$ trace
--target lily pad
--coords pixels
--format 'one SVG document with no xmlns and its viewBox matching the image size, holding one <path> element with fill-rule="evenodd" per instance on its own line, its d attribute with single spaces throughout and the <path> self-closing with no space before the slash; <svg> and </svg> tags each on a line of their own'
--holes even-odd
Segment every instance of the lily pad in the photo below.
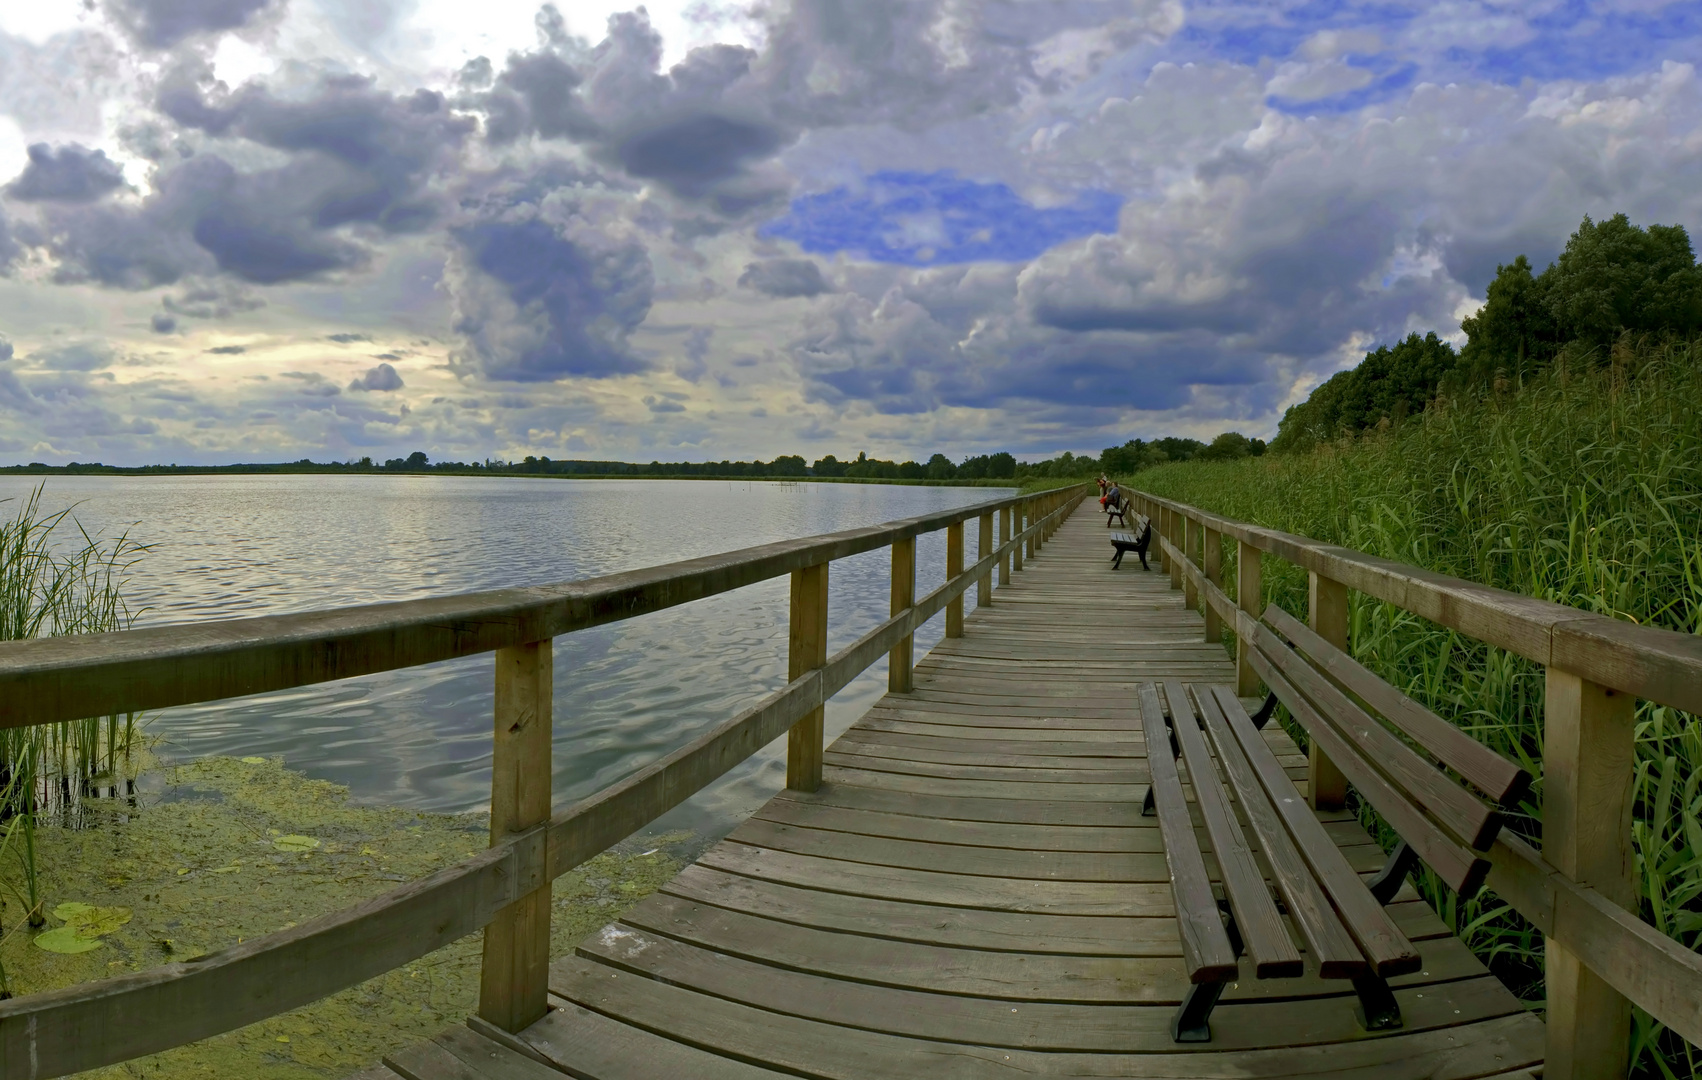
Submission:
<svg viewBox="0 0 1702 1080">
<path fill-rule="evenodd" d="M 321 846 L 321 841 L 316 838 L 294 834 L 277 837 L 274 841 L 274 845 L 278 850 L 303 852 L 312 850 Z"/>
<path fill-rule="evenodd" d="M 53 909 L 53 915 L 75 930 L 79 936 L 92 939 L 113 932 L 132 920 L 132 909 L 117 906 L 100 907 L 78 902 L 65 902 Z"/>
<path fill-rule="evenodd" d="M 69 955 L 84 953 L 101 947 L 102 943 L 97 937 L 86 937 L 79 934 L 75 926 L 67 924 L 41 933 L 34 938 L 35 945 L 47 951 Z"/>
</svg>

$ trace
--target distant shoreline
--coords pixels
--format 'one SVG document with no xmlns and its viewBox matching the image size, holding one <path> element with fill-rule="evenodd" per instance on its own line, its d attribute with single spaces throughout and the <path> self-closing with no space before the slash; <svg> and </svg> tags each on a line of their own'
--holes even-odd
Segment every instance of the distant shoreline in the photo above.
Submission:
<svg viewBox="0 0 1702 1080">
<path fill-rule="evenodd" d="M 758 481 L 782 483 L 873 484 L 904 486 L 984 487 L 1020 488 L 1025 481 L 1017 478 L 927 479 L 719 474 L 684 474 L 635 472 L 611 473 L 542 472 L 519 469 L 391 469 L 339 464 L 253 463 L 216 466 L 153 465 L 128 467 L 97 464 L 0 466 L 0 475 L 53 476 L 319 475 L 512 478 L 547 480 L 629 480 Z M 1050 486 L 1062 486 L 1070 481 L 1062 478 Z"/>
</svg>

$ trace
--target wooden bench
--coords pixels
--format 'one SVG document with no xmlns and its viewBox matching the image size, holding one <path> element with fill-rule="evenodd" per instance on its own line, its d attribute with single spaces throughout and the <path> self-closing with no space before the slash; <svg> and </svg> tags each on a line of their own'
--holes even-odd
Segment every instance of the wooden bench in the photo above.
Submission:
<svg viewBox="0 0 1702 1080">
<path fill-rule="evenodd" d="M 1130 507 L 1127 499 L 1120 491 L 1102 508 L 1107 518 L 1106 527 L 1110 528 L 1113 517 L 1121 525 L 1127 528 L 1126 514 Z"/>
<path fill-rule="evenodd" d="M 1354 872 L 1285 772 L 1231 687 L 1167 682 L 1138 687 L 1152 780 L 1149 801 L 1158 818 L 1172 883 L 1190 988 L 1172 1022 L 1172 1037 L 1179 1042 L 1210 1041 L 1209 1015 L 1227 983 L 1239 978 L 1238 955 L 1248 953 L 1255 978 L 1296 977 L 1305 966 L 1280 916 L 1292 918 L 1320 978 L 1350 979 L 1358 998 L 1360 1023 L 1369 1031 L 1399 1028 L 1403 1020 L 1386 980 L 1421 968 L 1419 952 L 1383 911 L 1420 860 L 1465 900 L 1481 889 L 1490 865 L 1483 856 L 1501 828 L 1503 810 L 1515 806 L 1530 784 L 1529 774 L 1385 683 L 1274 604 L 1254 627 L 1252 663 L 1272 693 L 1402 841 L 1368 882 Z M 1181 787 L 1180 768 L 1185 766 L 1218 868 L 1224 899 L 1215 895 Z M 1268 872 L 1282 903 L 1280 911 L 1265 878 Z M 1482 793 L 1475 795 L 1445 768 Z"/>
<path fill-rule="evenodd" d="M 1138 554 L 1143 570 L 1149 570 L 1147 555 L 1152 539 L 1152 531 L 1150 521 L 1137 516 L 1137 527 L 1134 533 L 1113 533 L 1110 540 L 1114 550 L 1112 569 L 1118 569 L 1123 555 L 1132 552 Z"/>
</svg>

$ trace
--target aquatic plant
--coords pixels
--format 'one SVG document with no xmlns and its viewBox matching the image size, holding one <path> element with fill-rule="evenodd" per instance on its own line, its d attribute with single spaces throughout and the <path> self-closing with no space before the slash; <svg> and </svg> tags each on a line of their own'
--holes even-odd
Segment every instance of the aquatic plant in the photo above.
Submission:
<svg viewBox="0 0 1702 1080">
<path fill-rule="evenodd" d="M 1274 455 L 1234 462 L 1170 464 L 1139 473 L 1133 486 L 1231 516 L 1641 624 L 1702 635 L 1702 408 L 1702 345 L 1621 341 L 1603 358 L 1580 347 L 1566 350 L 1554 367 L 1520 384 L 1439 402 L 1420 417 L 1304 454 Z M 1544 682 L 1542 667 L 1438 626 L 1391 605 L 1355 594 L 1350 611 L 1353 652 L 1387 680 L 1541 777 Z M 1702 947 L 1702 727 L 1694 716 L 1643 701 L 1637 711 L 1634 840 L 1643 917 L 1690 948 Z M 1479 957 L 1534 1008 L 1544 1001 L 1542 935 L 1490 892 L 1464 903 L 1428 876 L 1420 890 Z M 1635 1074 L 1650 1077 L 1698 1076 L 1702 1054 L 1638 1011 L 1634 1041 Z M 1264 560 L 1265 597 L 1300 615 L 1306 609 L 1306 576 L 1300 569 L 1272 558 Z M 1514 827 L 1532 838 L 1541 836 L 1540 779 Z"/>
</svg>

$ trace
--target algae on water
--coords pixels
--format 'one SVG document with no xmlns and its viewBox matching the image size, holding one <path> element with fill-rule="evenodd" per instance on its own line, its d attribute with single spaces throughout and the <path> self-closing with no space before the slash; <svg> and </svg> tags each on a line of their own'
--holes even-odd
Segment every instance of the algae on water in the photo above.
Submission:
<svg viewBox="0 0 1702 1080">
<path fill-rule="evenodd" d="M 49 926 L 39 933 L 29 930 L 16 897 L 0 902 L 0 954 L 15 994 L 48 990 L 205 954 L 345 907 L 471 856 L 487 846 L 488 822 L 484 815 L 445 815 L 349 804 L 345 788 L 288 770 L 276 760 L 217 758 L 161 768 L 166 790 L 134 808 L 116 799 L 89 829 L 39 825 L 35 842 Z M 102 1078 L 169 1077 L 187 1080 L 340 1078 L 470 1015 L 477 1002 L 480 937 L 475 934 L 420 960 L 314 1004 L 225 1035 L 84 1075 Z M 552 947 L 558 956 L 673 876 L 691 834 L 673 834 L 620 845 L 556 881 Z"/>
</svg>

